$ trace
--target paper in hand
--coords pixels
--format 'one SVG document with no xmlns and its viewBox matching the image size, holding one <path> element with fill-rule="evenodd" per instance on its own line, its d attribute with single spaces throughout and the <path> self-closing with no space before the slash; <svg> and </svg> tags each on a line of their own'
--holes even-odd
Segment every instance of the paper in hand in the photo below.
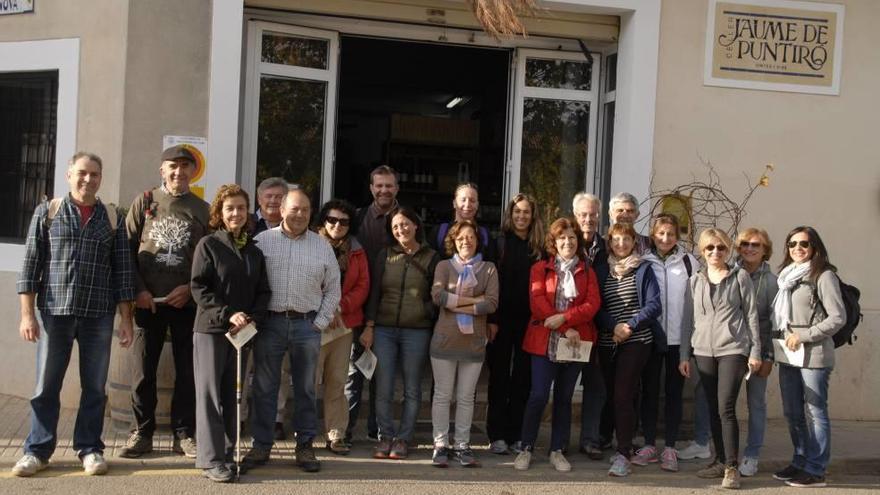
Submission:
<svg viewBox="0 0 880 495">
<path fill-rule="evenodd" d="M 803 344 L 799 345 L 798 349 L 794 351 L 790 350 L 786 344 L 784 339 L 772 339 L 776 362 L 783 363 L 798 367 L 803 367 L 805 362 L 805 350 Z"/>
<path fill-rule="evenodd" d="M 225 334 L 227 338 L 238 351 L 257 334 L 257 330 L 254 324 L 252 322 L 242 328 L 234 335 L 229 332 Z"/>
<path fill-rule="evenodd" d="M 569 342 L 568 338 L 563 337 L 558 339 L 558 343 L 556 349 L 556 362 L 589 362 L 593 342 L 581 340 L 577 347 L 572 347 Z"/>
<path fill-rule="evenodd" d="M 375 370 L 377 358 L 373 352 L 369 349 L 365 349 L 359 358 L 354 362 L 355 366 L 359 369 L 366 379 L 370 380 Z"/>
</svg>

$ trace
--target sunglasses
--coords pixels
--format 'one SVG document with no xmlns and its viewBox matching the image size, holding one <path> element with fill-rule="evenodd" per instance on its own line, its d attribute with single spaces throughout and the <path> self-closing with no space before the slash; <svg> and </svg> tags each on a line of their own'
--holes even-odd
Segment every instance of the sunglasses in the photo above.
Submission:
<svg viewBox="0 0 880 495">
<path fill-rule="evenodd" d="M 338 223 L 341 227 L 346 227 L 350 226 L 350 218 L 339 218 L 332 216 L 326 216 L 325 222 L 331 225 L 335 225 Z"/>
<path fill-rule="evenodd" d="M 720 252 L 724 252 L 727 250 L 727 246 L 726 246 L 722 244 L 718 245 L 714 245 L 710 244 L 710 245 L 705 246 L 704 250 L 709 252 L 716 251 Z"/>
<path fill-rule="evenodd" d="M 792 249 L 798 246 L 804 249 L 808 249 L 811 245 L 810 241 L 806 240 L 802 240 L 800 241 L 789 241 L 786 246 L 790 249 Z"/>
<path fill-rule="evenodd" d="M 739 245 L 740 248 L 745 248 L 750 247 L 756 249 L 760 248 L 764 245 L 760 242 L 755 242 L 741 241 Z"/>
</svg>

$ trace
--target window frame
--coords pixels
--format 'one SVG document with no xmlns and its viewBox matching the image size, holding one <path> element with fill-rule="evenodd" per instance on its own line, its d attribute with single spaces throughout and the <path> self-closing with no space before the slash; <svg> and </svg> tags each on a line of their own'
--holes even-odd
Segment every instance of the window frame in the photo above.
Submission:
<svg viewBox="0 0 880 495">
<path fill-rule="evenodd" d="M 57 71 L 58 77 L 56 144 L 54 163 L 54 185 L 50 196 L 57 197 L 66 194 L 69 190 L 66 178 L 67 160 L 76 152 L 78 105 L 80 45 L 79 38 L 65 38 L 61 39 L 9 42 L 0 42 L 0 72 L 20 72 Z M 18 272 L 24 259 L 25 247 L 24 242 L 16 243 L 0 242 L 0 271 Z"/>
</svg>

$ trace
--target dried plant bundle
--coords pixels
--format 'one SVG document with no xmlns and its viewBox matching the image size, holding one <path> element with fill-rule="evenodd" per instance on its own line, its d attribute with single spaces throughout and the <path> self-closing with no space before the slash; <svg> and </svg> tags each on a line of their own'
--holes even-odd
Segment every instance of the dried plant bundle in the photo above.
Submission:
<svg viewBox="0 0 880 495">
<path fill-rule="evenodd" d="M 526 28 L 520 19 L 522 15 L 531 15 L 535 12 L 537 5 L 535 0 L 468 0 L 476 18 L 486 32 L 494 38 L 506 37 L 517 35 L 527 36 Z"/>
</svg>

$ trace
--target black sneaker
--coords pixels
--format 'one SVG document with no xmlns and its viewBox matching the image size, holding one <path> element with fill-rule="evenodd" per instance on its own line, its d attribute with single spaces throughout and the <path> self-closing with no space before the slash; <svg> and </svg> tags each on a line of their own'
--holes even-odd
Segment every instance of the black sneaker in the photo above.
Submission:
<svg viewBox="0 0 880 495">
<path fill-rule="evenodd" d="M 233 472 L 224 464 L 219 464 L 203 470 L 203 473 L 205 477 L 212 481 L 220 483 L 226 483 L 231 481 L 233 477 Z"/>
<path fill-rule="evenodd" d="M 449 459 L 449 449 L 443 445 L 439 447 L 435 447 L 432 457 L 432 465 L 439 468 L 447 468 Z"/>
<path fill-rule="evenodd" d="M 321 467 L 320 461 L 318 461 L 311 443 L 304 443 L 296 445 L 295 454 L 296 464 L 302 468 L 306 472 L 316 472 L 320 471 Z"/>
<path fill-rule="evenodd" d="M 152 436 L 148 436 L 136 431 L 131 433 L 124 447 L 120 451 L 118 455 L 124 458 L 138 458 L 145 454 L 153 451 L 153 445 Z"/>
<path fill-rule="evenodd" d="M 786 481 L 785 483 L 789 486 L 796 487 L 826 487 L 826 480 L 824 476 L 816 476 L 802 471 L 801 475 Z"/>
<path fill-rule="evenodd" d="M 802 470 L 792 465 L 790 465 L 785 468 L 774 473 L 773 476 L 774 479 L 782 481 L 787 481 L 796 478 L 803 474 Z"/>
<path fill-rule="evenodd" d="M 241 462 L 242 468 L 247 469 L 251 467 L 266 464 L 270 457 L 271 449 L 254 446 L 245 455 Z"/>
</svg>

